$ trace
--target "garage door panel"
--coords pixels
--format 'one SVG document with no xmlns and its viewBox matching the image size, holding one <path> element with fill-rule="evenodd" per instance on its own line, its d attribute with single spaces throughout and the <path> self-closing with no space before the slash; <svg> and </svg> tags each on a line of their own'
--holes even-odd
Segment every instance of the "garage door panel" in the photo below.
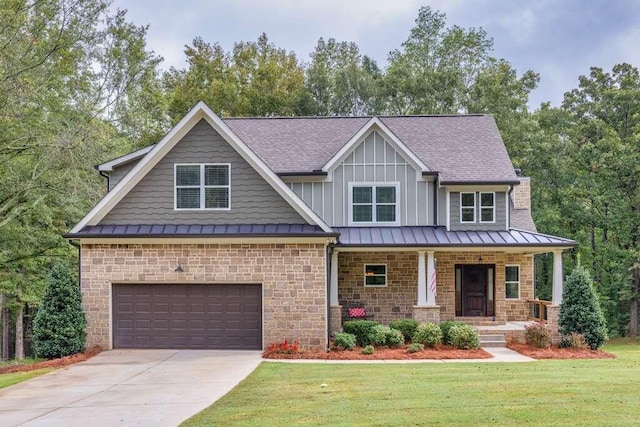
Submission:
<svg viewBox="0 0 640 427">
<path fill-rule="evenodd" d="M 190 348 L 213 349 L 262 349 L 262 294 L 260 285 L 205 285 L 138 284 L 134 285 L 114 285 L 113 290 L 114 348 Z"/>
</svg>

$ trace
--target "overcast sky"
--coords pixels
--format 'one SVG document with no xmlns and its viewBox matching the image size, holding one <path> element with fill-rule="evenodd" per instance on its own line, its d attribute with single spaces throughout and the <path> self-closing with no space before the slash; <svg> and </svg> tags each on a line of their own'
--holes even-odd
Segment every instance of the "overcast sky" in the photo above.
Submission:
<svg viewBox="0 0 640 427">
<path fill-rule="evenodd" d="M 591 65 L 610 70 L 615 63 L 627 62 L 640 67 L 640 0 L 397 0 L 114 0 L 114 7 L 128 10 L 128 19 L 138 25 L 149 25 L 148 46 L 165 59 L 163 68 L 186 66 L 183 52 L 185 44 L 190 44 L 194 37 L 200 36 L 207 42 L 218 42 L 228 51 L 236 41 L 255 41 L 263 31 L 275 45 L 295 52 L 300 59 L 307 63 L 319 37 L 356 42 L 362 53 L 374 57 L 380 66 L 384 66 L 389 52 L 398 48 L 407 37 L 421 6 L 426 5 L 447 14 L 447 26 L 483 27 L 494 40 L 494 56 L 508 60 L 519 73 L 532 69 L 541 75 L 540 87 L 531 95 L 530 106 L 536 109 L 542 101 L 551 101 L 553 105 L 559 104 L 565 92 L 577 86 L 579 75 L 588 74 Z"/>
</svg>

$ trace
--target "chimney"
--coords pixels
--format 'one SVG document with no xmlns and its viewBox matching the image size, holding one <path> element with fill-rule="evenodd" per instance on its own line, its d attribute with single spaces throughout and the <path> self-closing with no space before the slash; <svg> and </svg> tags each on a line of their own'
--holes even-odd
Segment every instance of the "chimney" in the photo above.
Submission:
<svg viewBox="0 0 640 427">
<path fill-rule="evenodd" d="M 519 177 L 520 183 L 519 185 L 514 186 L 513 190 L 511 194 L 512 202 L 515 209 L 531 209 L 530 182 L 530 177 Z"/>
</svg>

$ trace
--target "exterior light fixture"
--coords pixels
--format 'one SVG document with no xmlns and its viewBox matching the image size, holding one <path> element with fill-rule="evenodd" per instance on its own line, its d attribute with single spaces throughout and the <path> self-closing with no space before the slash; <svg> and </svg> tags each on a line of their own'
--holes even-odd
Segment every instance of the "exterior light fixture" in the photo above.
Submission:
<svg viewBox="0 0 640 427">
<path fill-rule="evenodd" d="M 179 273 L 183 273 L 184 271 L 181 265 L 179 264 L 178 264 L 174 271 L 175 272 Z"/>
</svg>

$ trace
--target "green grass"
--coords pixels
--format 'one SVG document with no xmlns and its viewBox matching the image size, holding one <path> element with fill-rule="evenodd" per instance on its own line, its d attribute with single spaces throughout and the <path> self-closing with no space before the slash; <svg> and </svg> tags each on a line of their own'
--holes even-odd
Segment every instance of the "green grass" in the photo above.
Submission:
<svg viewBox="0 0 640 427">
<path fill-rule="evenodd" d="M 30 358 L 24 358 L 20 360 L 13 359 L 7 360 L 6 361 L 0 360 L 0 368 L 7 366 L 20 365 L 26 365 L 35 363 L 43 361 L 45 359 L 39 358 L 34 358 L 28 357 Z"/>
<path fill-rule="evenodd" d="M 54 368 L 44 368 L 36 370 L 24 372 L 9 373 L 5 374 L 0 374 L 0 389 L 39 376 L 54 370 Z"/>
<path fill-rule="evenodd" d="M 365 426 L 457 425 L 636 425 L 640 424 L 640 344 L 619 342 L 607 345 L 605 350 L 617 355 L 618 359 L 540 361 L 529 363 L 435 363 L 413 364 L 305 364 L 263 363 L 242 383 L 219 401 L 185 422 L 184 426 L 217 425 L 258 425 L 262 426 L 307 425 Z"/>
</svg>

